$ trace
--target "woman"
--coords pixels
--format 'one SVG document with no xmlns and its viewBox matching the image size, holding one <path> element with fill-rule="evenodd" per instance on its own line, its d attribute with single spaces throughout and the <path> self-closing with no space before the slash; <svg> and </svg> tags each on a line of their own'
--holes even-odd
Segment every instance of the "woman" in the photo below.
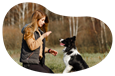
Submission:
<svg viewBox="0 0 115 76">
<path fill-rule="evenodd" d="M 57 54 L 58 53 L 54 50 L 50 49 L 46 47 L 45 46 L 45 38 L 51 34 L 51 31 L 49 31 L 45 33 L 42 33 L 44 32 L 40 30 L 41 27 L 46 25 L 48 22 L 48 17 L 43 12 L 39 11 L 35 11 L 32 16 L 32 22 L 30 24 L 26 25 L 22 31 L 23 33 L 22 46 L 21 51 L 20 62 L 24 63 L 23 64 L 23 67 L 36 71 L 48 73 L 53 73 L 53 71 L 46 66 L 45 63 L 45 53 L 50 53 L 54 55 L 55 57 Z"/>
</svg>

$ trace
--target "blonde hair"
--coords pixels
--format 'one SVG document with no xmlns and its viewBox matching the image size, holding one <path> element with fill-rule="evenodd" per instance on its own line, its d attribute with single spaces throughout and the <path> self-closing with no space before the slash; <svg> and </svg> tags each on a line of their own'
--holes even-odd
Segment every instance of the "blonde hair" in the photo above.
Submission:
<svg viewBox="0 0 115 76">
<path fill-rule="evenodd" d="M 45 16 L 46 17 L 45 22 L 45 23 L 41 29 L 47 26 L 49 22 L 48 18 L 46 14 L 42 12 L 37 10 L 38 11 L 35 11 L 32 15 L 32 19 L 30 20 L 32 20 L 30 24 L 24 29 L 24 40 L 28 39 L 28 38 L 33 36 L 34 32 L 37 31 L 38 27 L 38 26 L 37 22 L 42 18 Z M 47 27 L 45 31 L 46 33 L 47 29 Z"/>
</svg>

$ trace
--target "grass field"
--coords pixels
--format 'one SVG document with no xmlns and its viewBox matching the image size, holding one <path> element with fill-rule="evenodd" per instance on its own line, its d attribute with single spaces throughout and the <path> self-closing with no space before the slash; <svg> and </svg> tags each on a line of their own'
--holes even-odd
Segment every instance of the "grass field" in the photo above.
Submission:
<svg viewBox="0 0 115 76">
<path fill-rule="evenodd" d="M 54 73 L 62 73 L 65 67 L 63 60 L 63 51 L 62 53 L 63 47 L 60 48 L 51 48 L 53 49 L 57 51 L 58 51 L 58 55 L 56 56 L 54 56 L 50 54 L 46 54 L 45 63 L 48 67 L 52 69 Z M 83 58 L 89 66 L 90 67 L 91 67 L 97 64 L 101 61 L 106 57 L 108 53 L 102 53 L 104 54 L 100 53 L 81 53 L 81 54 Z M 20 54 L 20 50 L 8 50 L 8 52 L 10 55 L 14 60 L 15 61 L 20 65 L 23 65 L 19 62 Z"/>
</svg>

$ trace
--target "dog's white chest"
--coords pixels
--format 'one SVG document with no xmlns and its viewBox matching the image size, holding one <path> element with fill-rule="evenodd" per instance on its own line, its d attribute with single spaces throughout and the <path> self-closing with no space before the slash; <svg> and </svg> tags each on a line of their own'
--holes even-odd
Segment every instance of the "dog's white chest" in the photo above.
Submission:
<svg viewBox="0 0 115 76">
<path fill-rule="evenodd" d="M 74 55 L 81 54 L 75 49 L 71 49 L 72 52 L 74 52 L 69 55 L 66 53 L 64 53 L 64 55 L 63 60 L 66 66 L 69 65 L 69 61 L 70 61 L 72 55 Z M 66 48 L 66 47 L 62 50 L 64 51 Z"/>
<path fill-rule="evenodd" d="M 68 63 L 70 59 L 70 55 L 67 55 L 65 52 L 64 55 L 63 60 L 66 66 L 69 64 L 70 63 Z"/>
</svg>

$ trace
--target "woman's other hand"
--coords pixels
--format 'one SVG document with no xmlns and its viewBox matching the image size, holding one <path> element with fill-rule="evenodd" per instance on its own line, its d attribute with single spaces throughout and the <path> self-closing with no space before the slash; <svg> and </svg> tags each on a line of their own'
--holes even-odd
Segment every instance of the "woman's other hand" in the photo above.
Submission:
<svg viewBox="0 0 115 76">
<path fill-rule="evenodd" d="M 51 49 L 49 53 L 50 53 L 55 56 L 59 53 L 58 52 L 54 50 Z"/>
</svg>

